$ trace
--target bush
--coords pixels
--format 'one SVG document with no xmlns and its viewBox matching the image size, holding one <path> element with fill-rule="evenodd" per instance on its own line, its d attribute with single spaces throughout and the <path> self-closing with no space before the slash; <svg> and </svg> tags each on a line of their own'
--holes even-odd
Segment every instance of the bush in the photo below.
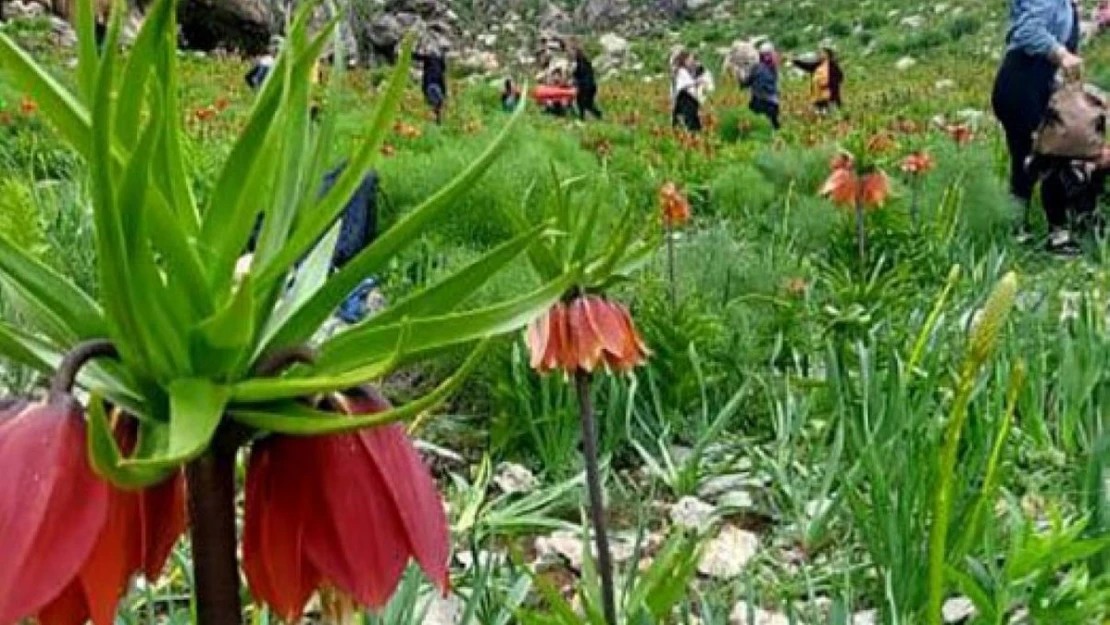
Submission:
<svg viewBox="0 0 1110 625">
<path fill-rule="evenodd" d="M 764 116 L 756 114 L 747 109 L 732 109 L 727 111 L 722 115 L 718 132 L 722 140 L 727 143 L 734 144 L 742 140 L 747 141 L 768 142 L 773 135 L 773 129 L 768 119 Z"/>
<path fill-rule="evenodd" d="M 761 173 L 748 164 L 736 164 L 721 171 L 710 184 L 710 211 L 716 216 L 743 219 L 751 215 L 757 215 L 765 211 L 778 195 L 774 185 L 767 180 Z"/>
<path fill-rule="evenodd" d="M 952 41 L 958 41 L 966 36 L 973 35 L 979 32 L 982 26 L 981 22 L 977 17 L 963 15 L 955 18 L 947 26 L 948 33 Z"/>
<path fill-rule="evenodd" d="M 840 38 L 846 37 L 850 35 L 852 30 L 851 26 L 849 24 L 842 20 L 837 19 L 832 21 L 827 28 L 827 32 L 830 36 Z"/>
</svg>

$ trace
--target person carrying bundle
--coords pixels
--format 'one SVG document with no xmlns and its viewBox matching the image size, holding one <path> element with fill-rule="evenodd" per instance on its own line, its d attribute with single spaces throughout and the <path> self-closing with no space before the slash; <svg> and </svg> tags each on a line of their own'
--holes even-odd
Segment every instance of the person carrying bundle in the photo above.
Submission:
<svg viewBox="0 0 1110 625">
<path fill-rule="evenodd" d="M 701 131 L 702 127 L 700 116 L 701 101 L 698 96 L 701 91 L 701 84 L 696 77 L 697 65 L 696 59 L 689 51 L 683 50 L 676 55 L 673 62 L 672 87 L 671 93 L 672 103 L 672 125 L 696 133 Z"/>
<path fill-rule="evenodd" d="M 775 130 L 781 129 L 777 59 L 774 47 L 770 42 L 764 42 L 759 49 L 759 62 L 741 85 L 751 90 L 750 110 L 758 114 L 765 115 L 770 121 Z"/>
</svg>

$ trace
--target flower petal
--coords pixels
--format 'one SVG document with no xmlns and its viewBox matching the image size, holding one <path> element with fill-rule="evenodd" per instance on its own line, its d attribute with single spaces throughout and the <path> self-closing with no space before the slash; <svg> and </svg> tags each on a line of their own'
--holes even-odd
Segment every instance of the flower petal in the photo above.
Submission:
<svg viewBox="0 0 1110 625">
<path fill-rule="evenodd" d="M 131 577 L 140 567 L 142 557 L 138 494 L 110 489 L 107 520 L 90 555 L 82 567 L 79 578 L 92 621 L 97 625 L 113 625 L 118 601 L 126 590 Z"/>
<path fill-rule="evenodd" d="M 85 596 L 80 582 L 76 580 L 67 586 L 60 596 L 55 599 L 38 614 L 36 619 L 40 625 L 84 625 L 90 618 L 89 610 L 85 600 Z"/>
<path fill-rule="evenodd" d="M 108 510 L 108 485 L 94 475 L 87 459 L 84 421 L 77 403 L 65 398 L 20 407 L 14 415 L 10 407 L 0 418 L 0 539 L 4 552 L 4 566 L 0 567 L 0 623 L 12 623 L 39 612 L 48 603 L 62 594 L 89 555 L 106 521 Z"/>
<path fill-rule="evenodd" d="M 247 473 L 245 515 L 243 537 L 243 566 L 251 591 L 257 600 L 269 606 L 279 617 L 288 622 L 299 622 L 304 607 L 319 584 L 319 576 L 306 560 L 303 553 L 304 536 L 309 518 L 321 509 L 317 474 L 319 441 L 315 439 L 279 437 L 275 436 L 255 444 L 250 457 Z"/>
</svg>

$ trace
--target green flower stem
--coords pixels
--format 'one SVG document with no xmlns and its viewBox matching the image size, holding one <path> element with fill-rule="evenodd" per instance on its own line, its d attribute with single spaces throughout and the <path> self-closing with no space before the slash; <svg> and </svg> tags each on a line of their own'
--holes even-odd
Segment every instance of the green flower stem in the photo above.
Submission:
<svg viewBox="0 0 1110 625">
<path fill-rule="evenodd" d="M 604 501 L 601 484 L 598 455 L 598 430 L 590 392 L 590 373 L 580 369 L 574 374 L 579 403 L 583 437 L 583 448 L 586 466 L 586 474 L 590 506 L 590 512 L 597 551 L 597 560 L 601 585 L 603 609 L 608 625 L 617 625 L 617 619 L 614 592 L 613 569 L 605 517 Z"/>
<path fill-rule="evenodd" d="M 677 289 L 675 272 L 676 270 L 674 242 L 674 228 L 668 223 L 666 226 L 666 235 L 668 254 L 668 267 L 669 293 L 672 310 L 677 308 Z"/>
</svg>

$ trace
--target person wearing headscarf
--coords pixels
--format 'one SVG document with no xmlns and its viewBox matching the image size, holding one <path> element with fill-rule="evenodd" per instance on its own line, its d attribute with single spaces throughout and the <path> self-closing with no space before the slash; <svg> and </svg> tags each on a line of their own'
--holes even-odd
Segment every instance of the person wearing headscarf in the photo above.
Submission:
<svg viewBox="0 0 1110 625">
<path fill-rule="evenodd" d="M 765 42 L 759 48 L 759 61 L 741 85 L 751 90 L 751 99 L 749 105 L 751 111 L 766 116 L 775 130 L 780 129 L 780 97 L 779 92 L 777 58 L 774 46 L 769 42 Z"/>
</svg>

